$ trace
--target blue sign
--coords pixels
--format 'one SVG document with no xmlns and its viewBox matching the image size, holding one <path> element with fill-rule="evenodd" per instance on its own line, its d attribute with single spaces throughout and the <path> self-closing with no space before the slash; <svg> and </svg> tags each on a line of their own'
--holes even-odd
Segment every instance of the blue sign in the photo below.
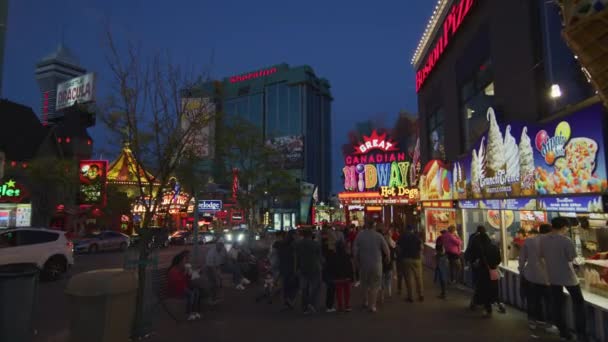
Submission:
<svg viewBox="0 0 608 342">
<path fill-rule="evenodd" d="M 499 200 L 480 200 L 479 203 L 479 207 L 482 209 L 498 210 L 500 209 L 501 201 Z"/>
<path fill-rule="evenodd" d="M 464 209 L 478 209 L 479 207 L 479 201 L 477 200 L 459 200 L 458 203 L 459 208 Z"/>
<path fill-rule="evenodd" d="M 578 212 L 584 212 L 588 213 L 599 212 L 604 212 L 602 197 L 600 196 L 582 196 L 580 197 L 558 197 L 544 198 L 539 200 L 539 209 L 549 211 Z"/>
<path fill-rule="evenodd" d="M 198 210 L 201 212 L 214 212 L 222 210 L 223 206 L 221 200 L 199 200 L 198 205 Z"/>
<path fill-rule="evenodd" d="M 517 199 L 505 199 L 501 201 L 501 208 L 507 210 L 537 210 L 537 204 L 536 199 L 519 198 Z"/>
</svg>

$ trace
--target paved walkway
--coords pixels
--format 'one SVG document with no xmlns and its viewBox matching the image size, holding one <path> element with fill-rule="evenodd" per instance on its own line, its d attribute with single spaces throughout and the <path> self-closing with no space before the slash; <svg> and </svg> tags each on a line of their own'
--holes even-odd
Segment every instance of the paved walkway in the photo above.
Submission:
<svg viewBox="0 0 608 342">
<path fill-rule="evenodd" d="M 529 338 L 525 315 L 521 312 L 509 307 L 507 315 L 495 313 L 491 319 L 483 318 L 480 311 L 472 312 L 467 309 L 469 295 L 468 291 L 453 290 L 448 300 L 436 299 L 436 290 L 430 281 L 430 271 L 426 275 L 427 300 L 423 303 L 407 303 L 395 297 L 388 301 L 375 315 L 359 310 L 347 314 L 327 313 L 306 316 L 298 312 L 285 313 L 281 312 L 281 305 L 278 300 L 273 304 L 256 304 L 254 300 L 257 291 L 254 287 L 242 292 L 231 289 L 225 289 L 225 300 L 216 311 L 205 313 L 202 321 L 186 322 L 177 325 L 164 313 L 158 312 L 163 318 L 157 325 L 158 329 L 151 341 L 279 341 L 293 342 L 304 341 L 346 341 L 350 342 L 411 341 L 557 341 L 556 337 L 544 336 L 540 339 Z M 354 305 L 360 305 L 360 291 L 354 291 Z"/>
</svg>

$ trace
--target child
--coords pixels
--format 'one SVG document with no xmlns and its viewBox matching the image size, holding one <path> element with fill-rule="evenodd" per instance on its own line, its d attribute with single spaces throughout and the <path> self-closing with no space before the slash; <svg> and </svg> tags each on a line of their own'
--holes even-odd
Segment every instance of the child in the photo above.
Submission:
<svg viewBox="0 0 608 342">
<path fill-rule="evenodd" d="M 335 280 L 337 303 L 337 308 L 339 312 L 351 312 L 350 299 L 350 292 L 353 279 L 353 265 L 350 257 L 346 250 L 346 244 L 342 241 L 338 241 L 336 245 L 336 276 Z"/>
<path fill-rule="evenodd" d="M 269 259 L 265 259 L 262 263 L 262 273 L 264 274 L 263 281 L 263 292 L 256 298 L 256 302 L 259 302 L 265 299 L 267 300 L 268 304 L 272 304 L 272 298 L 274 294 L 275 284 L 275 279 L 272 272 L 272 267 L 271 263 Z"/>
</svg>

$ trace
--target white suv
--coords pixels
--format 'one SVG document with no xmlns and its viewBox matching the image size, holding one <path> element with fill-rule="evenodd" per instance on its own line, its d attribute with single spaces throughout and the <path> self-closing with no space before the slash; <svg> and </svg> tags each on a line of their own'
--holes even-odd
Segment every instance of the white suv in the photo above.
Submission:
<svg viewBox="0 0 608 342">
<path fill-rule="evenodd" d="M 65 232 L 53 230 L 34 228 L 19 228 L 15 229 L 0 230 L 0 265 L 19 263 L 32 263 L 37 265 L 40 269 L 42 278 L 48 280 L 56 280 L 72 266 L 74 262 L 73 255 L 73 243 L 66 238 Z"/>
</svg>

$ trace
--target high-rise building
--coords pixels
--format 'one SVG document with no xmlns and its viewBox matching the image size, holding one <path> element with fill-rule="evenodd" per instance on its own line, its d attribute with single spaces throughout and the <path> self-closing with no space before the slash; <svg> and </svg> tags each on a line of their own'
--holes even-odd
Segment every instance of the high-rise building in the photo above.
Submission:
<svg viewBox="0 0 608 342">
<path fill-rule="evenodd" d="M 317 188 L 319 202 L 329 200 L 331 188 L 331 105 L 332 99 L 329 82 L 325 79 L 317 77 L 310 66 L 291 67 L 286 64 L 279 64 L 200 85 L 202 90 L 216 89 L 213 94 L 219 112 L 224 113 L 224 119 L 228 121 L 237 117 L 244 119 L 256 125 L 262 130 L 265 141 L 280 145 L 293 144 L 303 146 L 303 152 L 286 166 L 298 181 L 314 184 Z M 299 209 L 292 208 L 294 214 L 299 215 Z M 298 221 L 302 223 L 302 218 L 298 216 Z M 290 222 L 290 226 L 295 226 L 295 222 Z M 283 222 L 282 226 L 289 226 Z"/>
<path fill-rule="evenodd" d="M 55 110 L 57 85 L 75 77 L 85 74 L 86 70 L 80 66 L 77 60 L 69 50 L 61 43 L 56 51 L 41 60 L 36 66 L 36 78 L 40 88 L 42 97 L 42 104 L 40 114 L 42 123 L 51 125 L 64 116 L 64 114 Z"/>
</svg>

